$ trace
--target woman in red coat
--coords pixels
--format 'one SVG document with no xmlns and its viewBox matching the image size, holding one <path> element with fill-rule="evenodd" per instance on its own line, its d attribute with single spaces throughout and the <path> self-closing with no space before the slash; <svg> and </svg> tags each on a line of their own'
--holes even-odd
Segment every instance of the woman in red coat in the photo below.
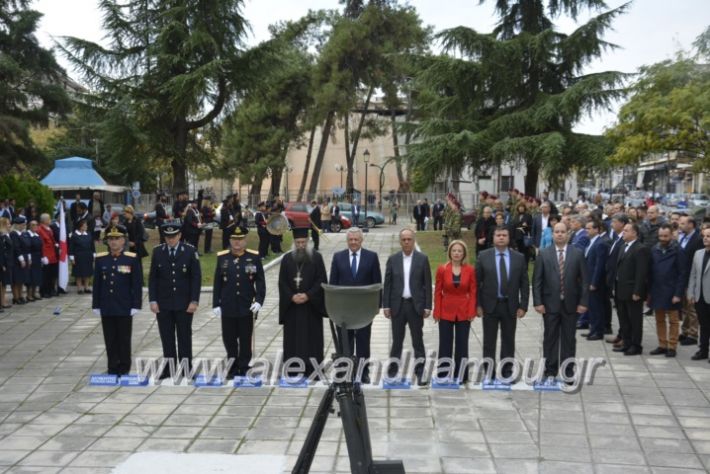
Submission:
<svg viewBox="0 0 710 474">
<path fill-rule="evenodd" d="M 468 252 L 466 244 L 460 240 L 453 240 L 448 247 L 448 263 L 439 267 L 436 273 L 434 299 L 435 299 L 434 318 L 439 325 L 439 378 L 444 378 L 448 376 L 446 372 L 451 363 L 443 363 L 443 358 L 453 359 L 455 363 L 454 377 L 464 384 L 468 381 L 467 361 L 468 357 L 468 343 L 471 321 L 476 316 L 477 298 L 477 281 L 474 267 L 466 262 Z"/>
</svg>

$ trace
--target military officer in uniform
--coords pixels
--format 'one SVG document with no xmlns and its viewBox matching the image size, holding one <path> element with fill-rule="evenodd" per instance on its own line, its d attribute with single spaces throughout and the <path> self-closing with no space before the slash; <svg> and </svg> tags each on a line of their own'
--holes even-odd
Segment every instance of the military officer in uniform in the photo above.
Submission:
<svg viewBox="0 0 710 474">
<path fill-rule="evenodd" d="M 163 351 L 163 358 L 174 361 L 176 367 L 186 361 L 188 369 L 192 367 L 192 320 L 198 306 L 201 286 L 201 269 L 196 249 L 191 245 L 180 241 L 181 234 L 179 225 L 168 223 L 160 228 L 166 242 L 153 248 L 149 278 L 149 299 L 151 311 L 156 314 Z M 166 366 L 159 378 L 162 379 L 171 376 L 169 366 Z"/>
<path fill-rule="evenodd" d="M 236 227 L 230 237 L 230 248 L 217 254 L 213 291 L 213 311 L 216 316 L 221 317 L 222 335 L 228 359 L 234 360 L 227 378 L 246 374 L 252 355 L 251 341 L 253 330 L 254 317 L 262 307 L 266 292 L 264 271 L 257 251 L 246 249 L 246 237 L 249 229 L 242 227 Z"/>
<path fill-rule="evenodd" d="M 95 258 L 92 307 L 94 314 L 101 317 L 108 362 L 108 373 L 112 375 L 128 375 L 131 365 L 131 350 L 132 318 L 142 307 L 142 263 L 135 253 L 124 251 L 127 233 L 123 225 L 113 225 L 106 230 L 106 235 L 109 251 L 97 254 Z"/>
</svg>

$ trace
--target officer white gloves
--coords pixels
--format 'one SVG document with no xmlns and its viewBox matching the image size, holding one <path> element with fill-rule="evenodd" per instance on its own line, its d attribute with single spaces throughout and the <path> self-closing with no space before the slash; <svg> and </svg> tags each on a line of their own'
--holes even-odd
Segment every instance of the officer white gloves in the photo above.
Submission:
<svg viewBox="0 0 710 474">
<path fill-rule="evenodd" d="M 48 265 L 49 263 L 48 258 L 46 257 L 42 257 L 41 261 L 43 265 Z"/>
<path fill-rule="evenodd" d="M 250 311 L 253 313 L 258 313 L 262 307 L 258 302 L 254 302 L 250 307 Z"/>
<path fill-rule="evenodd" d="M 139 312 L 139 309 L 131 309 L 130 312 L 130 316 L 133 316 Z"/>
<path fill-rule="evenodd" d="M 101 316 L 101 310 L 99 309 L 93 309 L 92 311 L 95 316 Z"/>
<path fill-rule="evenodd" d="M 75 257 L 72 255 L 69 256 L 69 257 L 72 264 L 75 264 Z"/>
<path fill-rule="evenodd" d="M 221 308 L 219 307 L 214 307 L 212 311 L 213 311 L 213 315 L 217 317 L 221 317 Z"/>
</svg>

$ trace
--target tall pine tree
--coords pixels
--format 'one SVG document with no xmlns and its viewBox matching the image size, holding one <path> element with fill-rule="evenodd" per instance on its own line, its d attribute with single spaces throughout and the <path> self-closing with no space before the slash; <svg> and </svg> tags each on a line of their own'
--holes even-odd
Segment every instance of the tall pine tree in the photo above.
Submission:
<svg viewBox="0 0 710 474">
<path fill-rule="evenodd" d="M 70 103 L 62 85 L 65 78 L 64 72 L 57 64 L 52 52 L 40 46 L 34 34 L 41 17 L 40 13 L 29 8 L 30 0 L 0 0 L 0 167 L 4 170 L 25 168 L 42 160 L 42 155 L 35 146 L 30 136 L 30 126 L 45 126 L 53 114 L 60 116 L 69 111 Z"/>
<path fill-rule="evenodd" d="M 417 143 L 408 149 L 414 168 L 415 186 L 421 189 L 434 182 L 444 170 L 456 175 L 469 166 L 475 172 L 482 167 L 505 162 L 516 162 L 526 166 L 525 193 L 536 194 L 539 175 L 543 174 L 554 186 L 573 170 L 584 170 L 604 161 L 609 149 L 603 137 L 575 133 L 572 129 L 583 114 L 598 108 L 607 108 L 624 94 L 623 86 L 624 74 L 614 71 L 589 74 L 582 73 L 589 62 L 602 56 L 604 51 L 615 46 L 603 40 L 602 35 L 611 25 L 613 20 L 627 9 L 628 4 L 599 14 L 568 35 L 555 30 L 553 19 L 565 14 L 576 20 L 583 10 L 606 10 L 606 4 L 600 0 L 496 0 L 496 10 L 500 20 L 492 33 L 482 34 L 463 26 L 443 31 L 439 36 L 445 51 L 441 56 L 423 59 L 416 86 L 420 121 L 416 131 Z"/>
<path fill-rule="evenodd" d="M 63 51 L 83 75 L 94 93 L 84 99 L 92 105 L 104 111 L 100 127 L 102 144 L 113 166 L 129 172 L 145 172 L 162 163 L 172 168 L 173 188 L 186 189 L 188 165 L 206 160 L 206 151 L 199 138 L 220 115 L 237 90 L 258 78 L 249 74 L 259 54 L 244 49 L 243 39 L 248 25 L 241 12 L 242 0 L 100 0 L 99 5 L 103 15 L 105 33 L 109 43 L 106 47 L 74 37 L 64 38 Z"/>
</svg>

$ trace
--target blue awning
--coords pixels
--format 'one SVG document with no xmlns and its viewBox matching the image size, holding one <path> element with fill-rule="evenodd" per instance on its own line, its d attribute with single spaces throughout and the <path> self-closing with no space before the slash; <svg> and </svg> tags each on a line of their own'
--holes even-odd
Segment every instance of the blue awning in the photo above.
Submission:
<svg viewBox="0 0 710 474">
<path fill-rule="evenodd" d="M 93 190 L 115 192 L 122 192 L 128 188 L 121 186 L 109 185 L 99 174 L 94 168 L 94 164 L 92 160 L 79 157 L 71 157 L 55 161 L 55 168 L 46 176 L 40 182 L 55 191 L 76 190 L 82 190 L 86 189 Z"/>
</svg>

